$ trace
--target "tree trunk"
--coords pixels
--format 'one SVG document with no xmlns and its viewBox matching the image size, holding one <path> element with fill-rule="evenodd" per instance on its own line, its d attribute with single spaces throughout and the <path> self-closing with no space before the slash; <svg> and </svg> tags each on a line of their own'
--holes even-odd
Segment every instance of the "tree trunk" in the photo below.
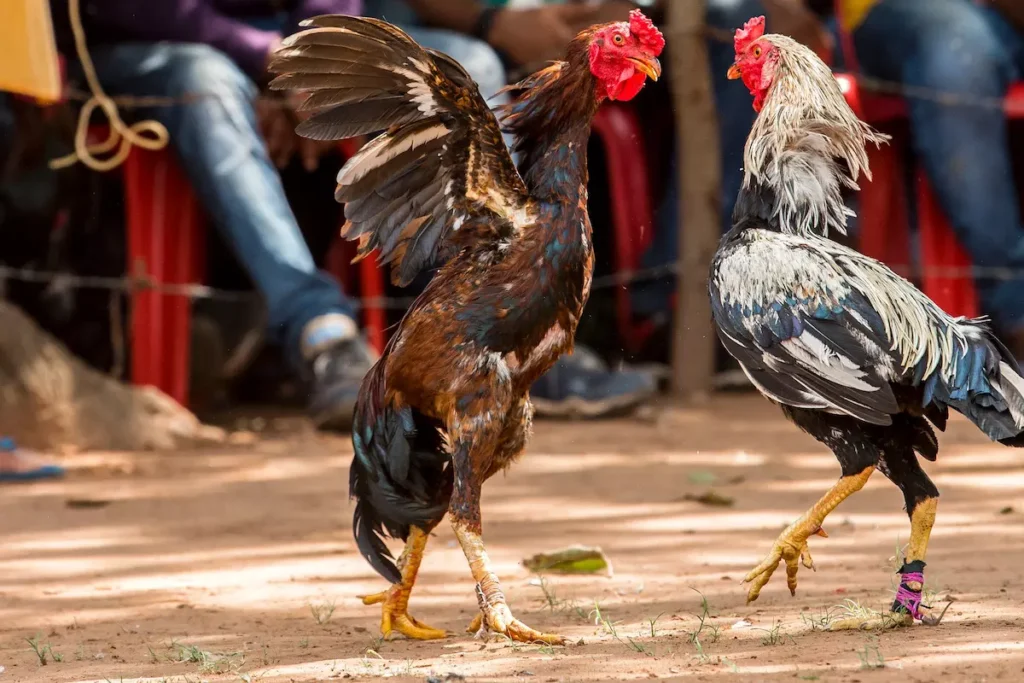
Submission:
<svg viewBox="0 0 1024 683">
<path fill-rule="evenodd" d="M 0 435 L 11 436 L 21 444 L 42 450 L 129 450 L 170 449 L 224 439 L 220 430 L 202 425 L 193 414 L 155 388 L 127 386 L 88 367 L 9 302 L 0 301 Z"/>
<path fill-rule="evenodd" d="M 710 264 L 720 236 L 720 167 L 719 136 L 707 52 L 705 29 L 705 0 L 688 0 L 668 3 L 668 28 L 672 74 L 672 85 L 678 142 L 677 156 L 681 171 L 679 192 L 680 210 L 679 269 L 677 275 L 677 300 L 672 359 L 673 390 L 685 400 L 704 399 L 712 389 L 717 341 L 713 328 L 707 286 Z"/>
</svg>

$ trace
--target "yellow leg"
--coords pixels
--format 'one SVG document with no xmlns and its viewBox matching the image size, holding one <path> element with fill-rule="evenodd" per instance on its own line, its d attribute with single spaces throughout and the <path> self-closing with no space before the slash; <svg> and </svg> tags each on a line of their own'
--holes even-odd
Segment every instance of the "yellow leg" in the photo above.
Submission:
<svg viewBox="0 0 1024 683">
<path fill-rule="evenodd" d="M 911 535 L 905 560 L 907 563 L 925 560 L 931 532 L 935 521 L 938 498 L 927 498 L 917 503 L 911 516 Z"/>
<path fill-rule="evenodd" d="M 566 639 L 559 635 L 542 633 L 528 627 L 513 616 L 507 604 L 498 579 L 492 570 L 480 534 L 457 521 L 453 520 L 452 526 L 467 558 L 476 586 L 478 600 L 481 610 L 480 618 L 471 625 L 472 631 L 486 630 L 502 634 L 515 641 L 531 643 L 564 644 Z"/>
<path fill-rule="evenodd" d="M 427 533 L 413 526 L 404 551 L 397 562 L 402 575 L 402 581 L 379 593 L 360 597 L 365 605 L 382 604 L 381 634 L 386 638 L 392 638 L 397 633 L 412 639 L 420 640 L 439 639 L 447 637 L 447 632 L 427 626 L 410 616 L 407 611 L 409 598 L 421 563 L 428 537 Z"/>
<path fill-rule="evenodd" d="M 904 566 L 920 563 L 918 566 L 923 569 L 931 532 L 935 520 L 938 498 L 925 498 L 916 504 L 911 515 L 911 535 L 904 561 Z M 890 612 L 867 617 L 850 618 L 837 621 L 830 626 L 830 630 L 874 630 L 895 628 L 914 625 L 914 616 L 903 610 L 895 610 L 899 603 L 895 602 Z M 922 616 L 923 623 L 937 626 L 946 610 L 942 610 L 941 614 L 936 615 L 923 611 Z M 910 590 L 919 593 L 923 590 L 924 584 L 917 581 L 907 581 L 905 585 Z"/>
<path fill-rule="evenodd" d="M 814 569 L 814 564 L 806 540 L 813 535 L 828 536 L 821 528 L 826 517 L 845 499 L 862 488 L 876 469 L 872 466 L 855 475 L 844 476 L 809 510 L 781 533 L 768 556 L 744 578 L 744 583 L 752 583 L 747 596 L 747 603 L 755 601 L 758 597 L 761 590 L 768 582 L 780 563 L 785 561 L 787 570 L 787 581 L 791 594 L 795 595 L 797 584 L 797 573 L 801 560 L 808 569 Z"/>
</svg>

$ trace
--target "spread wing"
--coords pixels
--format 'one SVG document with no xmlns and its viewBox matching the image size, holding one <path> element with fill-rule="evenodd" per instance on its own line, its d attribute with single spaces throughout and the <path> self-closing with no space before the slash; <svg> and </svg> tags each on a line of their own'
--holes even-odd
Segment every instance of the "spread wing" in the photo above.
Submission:
<svg viewBox="0 0 1024 683">
<path fill-rule="evenodd" d="M 359 258 L 378 248 L 381 262 L 392 263 L 392 278 L 396 284 L 406 285 L 422 270 L 448 259 L 463 246 L 507 240 L 533 221 L 533 208 L 527 190 L 505 146 L 498 123 L 467 72 L 449 56 L 423 48 L 395 26 L 375 19 L 331 15 L 317 17 L 305 23 L 314 27 L 287 38 L 270 67 L 277 75 L 270 88 L 312 91 L 301 109 L 314 113 L 297 127 L 300 135 L 319 140 L 333 140 L 384 131 L 347 162 L 339 174 L 336 200 L 344 203 L 347 222 L 342 235 L 359 241 Z"/>
<path fill-rule="evenodd" d="M 869 423 L 887 425 L 900 409 L 890 384 L 904 373 L 886 334 L 885 324 L 866 296 L 849 285 L 835 266 L 812 250 L 779 247 L 774 255 L 770 245 L 757 245 L 753 250 L 733 252 L 718 263 L 710 283 L 714 317 L 724 346 L 740 362 L 751 381 L 769 398 L 792 407 L 821 409 L 848 414 Z"/>
</svg>

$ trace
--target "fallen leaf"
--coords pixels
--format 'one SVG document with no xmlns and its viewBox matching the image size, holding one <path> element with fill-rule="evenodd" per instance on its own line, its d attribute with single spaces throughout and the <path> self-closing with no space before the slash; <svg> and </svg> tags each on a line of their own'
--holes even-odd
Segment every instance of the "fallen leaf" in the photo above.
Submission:
<svg viewBox="0 0 1024 683">
<path fill-rule="evenodd" d="M 89 499 L 67 499 L 65 503 L 66 507 L 73 509 L 97 509 L 105 507 L 111 504 L 111 500 Z"/>
<path fill-rule="evenodd" d="M 734 503 L 734 499 L 723 495 L 713 491 L 709 491 L 698 496 L 693 494 L 687 494 L 681 500 L 692 502 L 697 502 L 707 506 L 720 507 L 731 507 Z"/>
<path fill-rule="evenodd" d="M 538 554 L 523 560 L 523 565 L 529 570 L 536 573 L 576 574 L 593 574 L 605 571 L 609 577 L 613 574 L 610 562 L 601 549 L 596 547 L 572 546 L 560 550 Z"/>
<path fill-rule="evenodd" d="M 698 485 L 710 485 L 715 483 L 718 478 L 713 472 L 700 470 L 698 471 L 693 471 L 688 474 L 688 478 L 691 483 Z"/>
</svg>

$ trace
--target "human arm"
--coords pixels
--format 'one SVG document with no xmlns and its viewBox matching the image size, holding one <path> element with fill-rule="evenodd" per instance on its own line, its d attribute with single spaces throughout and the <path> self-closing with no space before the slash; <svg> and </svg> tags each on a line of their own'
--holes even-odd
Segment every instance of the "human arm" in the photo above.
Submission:
<svg viewBox="0 0 1024 683">
<path fill-rule="evenodd" d="M 483 39 L 517 65 L 531 64 L 563 58 L 568 44 L 575 36 L 574 26 L 578 17 L 593 15 L 594 10 L 588 5 L 573 4 L 565 5 L 548 5 L 527 9 L 500 8 L 495 10 L 489 25 L 481 26 L 481 18 L 487 8 L 477 0 L 406 0 L 409 5 L 427 25 L 444 28 Z M 475 36 L 481 27 L 486 29 L 482 35 Z"/>
<path fill-rule="evenodd" d="M 146 4 L 145 12 L 140 12 L 138 4 L 124 0 L 93 0 L 90 5 L 92 21 L 125 40 L 148 41 L 168 41 L 207 44 L 220 50 L 229 56 L 251 77 L 259 80 L 265 71 L 268 55 L 281 39 L 277 32 L 258 29 L 219 11 L 210 0 L 163 0 Z"/>
</svg>

